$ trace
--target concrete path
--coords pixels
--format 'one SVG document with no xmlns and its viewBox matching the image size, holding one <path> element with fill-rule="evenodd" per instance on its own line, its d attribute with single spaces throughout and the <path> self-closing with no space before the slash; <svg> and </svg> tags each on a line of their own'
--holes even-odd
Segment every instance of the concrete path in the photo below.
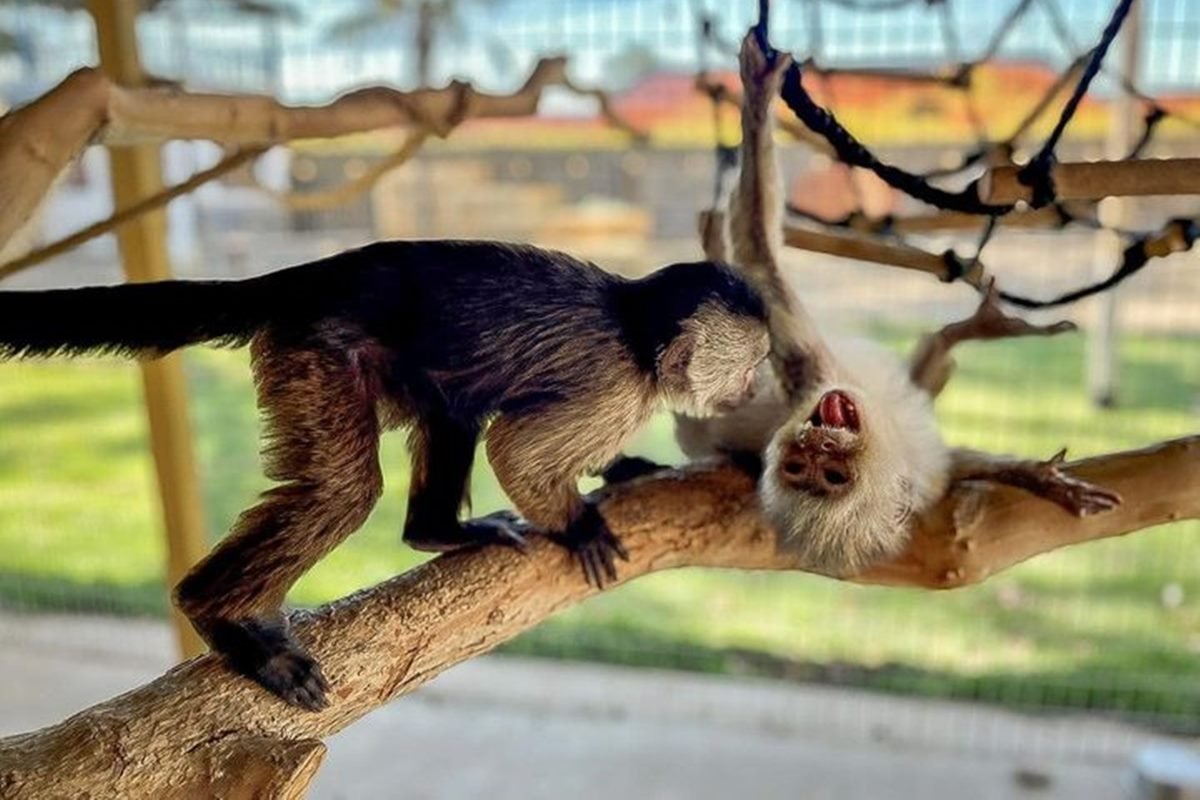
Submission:
<svg viewBox="0 0 1200 800">
<path fill-rule="evenodd" d="M 769 800 L 773 798 L 972 798 L 1121 798 L 1131 755 L 1157 738 L 1134 728 L 1092 719 L 1021 716 L 974 705 L 910 700 L 863 692 L 676 673 L 494 657 L 459 666 L 418 693 L 378 711 L 329 741 L 329 754 L 310 795 L 314 798 L 523 798 L 661 798 Z M 0 735 L 50 724 L 81 708 L 155 677 L 173 661 L 167 626 L 156 622 L 0 613 Z"/>
</svg>

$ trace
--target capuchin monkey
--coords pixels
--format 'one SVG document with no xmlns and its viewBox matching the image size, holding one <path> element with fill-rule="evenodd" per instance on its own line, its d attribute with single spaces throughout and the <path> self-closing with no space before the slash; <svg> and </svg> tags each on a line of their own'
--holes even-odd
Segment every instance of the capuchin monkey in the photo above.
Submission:
<svg viewBox="0 0 1200 800">
<path fill-rule="evenodd" d="M 758 286 L 767 304 L 771 344 L 770 362 L 758 370 L 754 400 L 730 414 L 706 419 L 677 414 L 676 435 L 682 449 L 691 459 L 723 454 L 760 467 L 759 496 L 765 515 L 780 534 L 780 547 L 811 571 L 844 578 L 898 553 L 908 541 L 910 520 L 941 498 L 954 481 L 989 480 L 1018 486 L 1053 501 L 1072 514 L 1084 515 L 1111 509 L 1121 502 L 1118 495 L 1062 473 L 1063 450 L 1047 461 L 1018 460 L 947 447 L 940 438 L 931 403 L 954 369 L 949 350 L 961 341 L 1031 335 L 1052 335 L 1074 328 L 1069 322 L 1038 327 L 1004 314 L 990 285 L 975 315 L 923 338 L 909 368 L 877 345 L 849 339 L 825 339 L 782 277 L 778 259 L 782 248 L 781 189 L 774 151 L 772 104 L 790 60 L 784 53 L 764 53 L 752 29 L 743 42 L 740 58 L 743 87 L 741 171 L 731 198 L 727 231 L 721 214 L 702 216 L 701 231 L 708 257 L 725 259 L 727 237 L 732 243 L 732 261 Z M 628 479 L 656 467 L 642 460 L 618 460 L 604 474 L 611 480 Z"/>
<path fill-rule="evenodd" d="M 747 281 L 724 264 L 708 262 L 669 265 L 640 280 L 626 280 L 559 252 L 529 246 L 480 241 L 390 241 L 247 280 L 162 282 L 46 291 L 0 292 L 0 358 L 102 354 L 154 357 L 191 345 L 249 346 L 264 430 L 265 475 L 279 483 L 239 517 L 230 535 L 179 583 L 174 599 L 209 644 L 239 670 L 290 703 L 315 711 L 325 706 L 328 685 L 315 661 L 290 634 L 281 607 L 287 591 L 310 567 L 365 522 L 383 489 L 377 449 L 381 430 L 408 426 L 413 470 L 403 539 L 415 549 L 440 552 L 488 543 L 523 547 L 529 527 L 552 534 L 581 561 L 586 579 L 597 586 L 616 577 L 614 559 L 629 557 L 594 506 L 580 496 L 576 478 L 608 461 L 660 403 L 691 418 L 734 408 L 746 400 L 769 347 L 763 300 Z M 486 452 L 499 482 L 527 523 L 506 512 L 459 522 L 477 439 L 487 422 Z"/>
</svg>

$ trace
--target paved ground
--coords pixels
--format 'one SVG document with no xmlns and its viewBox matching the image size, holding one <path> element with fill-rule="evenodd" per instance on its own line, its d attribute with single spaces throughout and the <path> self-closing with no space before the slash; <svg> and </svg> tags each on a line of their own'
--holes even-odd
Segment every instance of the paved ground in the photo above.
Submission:
<svg viewBox="0 0 1200 800">
<path fill-rule="evenodd" d="M 1132 754 L 1156 740 L 1143 731 L 1102 721 L 1021 716 L 970 705 L 909 700 L 853 691 L 651 671 L 618 669 L 494 657 L 460 666 L 417 694 L 384 708 L 329 741 L 329 754 L 310 796 L 314 798 L 561 798 L 762 798 L 973 798 L 1121 798 Z M 0 616 L 0 735 L 35 728 L 154 677 L 171 663 L 171 641 L 165 625 L 153 622 L 55 616 Z"/>
</svg>

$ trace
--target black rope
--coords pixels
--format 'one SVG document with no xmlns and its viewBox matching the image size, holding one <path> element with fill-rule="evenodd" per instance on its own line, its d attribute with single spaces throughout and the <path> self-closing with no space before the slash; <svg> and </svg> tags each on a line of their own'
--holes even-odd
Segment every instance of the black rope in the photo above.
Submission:
<svg viewBox="0 0 1200 800">
<path fill-rule="evenodd" d="M 986 215 L 1009 213 L 1014 206 L 985 203 L 980 199 L 975 182 L 958 192 L 951 192 L 932 185 L 922 177 L 882 161 L 840 124 L 834 116 L 815 102 L 802 85 L 802 73 L 800 65 L 794 62 L 787 71 L 781 92 L 784 102 L 805 125 L 826 139 L 839 159 L 845 163 L 870 170 L 891 186 L 939 209 Z"/>
<path fill-rule="evenodd" d="M 755 35 L 759 48 L 766 56 L 769 62 L 773 64 L 778 52 L 770 45 L 769 36 L 770 0 L 758 0 L 758 19 L 754 29 Z"/>
<path fill-rule="evenodd" d="M 1143 118 L 1143 132 L 1137 141 L 1126 156 L 1126 160 L 1138 158 L 1150 142 L 1158 125 L 1168 116 L 1168 112 L 1160 106 L 1153 104 L 1146 112 Z"/>
<path fill-rule="evenodd" d="M 1159 236 L 1143 235 L 1127 246 L 1123 252 L 1121 262 L 1115 270 L 1105 279 L 1047 300 L 1038 300 L 1001 291 L 999 295 L 1001 299 L 1013 305 L 1027 309 L 1041 309 L 1066 305 L 1113 288 L 1142 269 L 1155 256 L 1148 246 Z M 1184 250 L 1190 250 L 1200 235 L 1200 227 L 1194 219 L 1174 219 L 1169 222 L 1161 235 L 1169 235 L 1173 227 L 1181 239 Z"/>
<path fill-rule="evenodd" d="M 1093 50 L 1087 65 L 1071 96 L 1065 105 L 1054 128 L 1038 152 L 1018 173 L 1019 182 L 1031 188 L 1030 206 L 1039 208 L 1054 202 L 1056 195 L 1051 172 L 1055 159 L 1055 148 L 1077 110 L 1091 83 L 1099 72 L 1105 56 L 1129 12 L 1134 0 L 1119 0 L 1098 44 Z"/>
</svg>

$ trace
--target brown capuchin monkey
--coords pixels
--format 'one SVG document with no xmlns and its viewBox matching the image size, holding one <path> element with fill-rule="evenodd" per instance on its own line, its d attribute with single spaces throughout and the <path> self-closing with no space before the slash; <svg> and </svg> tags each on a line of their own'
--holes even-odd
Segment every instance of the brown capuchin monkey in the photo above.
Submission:
<svg viewBox="0 0 1200 800">
<path fill-rule="evenodd" d="M 478 241 L 387 241 L 255 278 L 236 281 L 173 281 L 58 290 L 0 292 L 0 358 L 102 354 L 154 357 L 197 343 L 250 347 L 264 434 L 265 474 L 278 484 L 238 518 L 230 535 L 179 583 L 174 598 L 207 642 L 236 669 L 292 704 L 315 710 L 326 706 L 327 683 L 315 661 L 290 634 L 281 607 L 293 582 L 365 521 L 384 488 L 377 453 L 381 430 L 408 426 L 413 470 L 403 539 L 416 549 L 441 552 L 488 543 L 523 546 L 528 526 L 507 512 L 459 522 L 476 444 L 485 424 L 488 458 L 504 491 L 534 530 L 551 533 L 580 560 L 586 579 L 597 586 L 616 577 L 614 558 L 628 556 L 599 513 L 577 490 L 576 478 L 606 463 L 660 404 L 693 417 L 734 408 L 747 398 L 769 347 L 763 300 L 747 281 L 724 264 L 709 262 L 669 265 L 640 280 L 625 280 L 565 254 L 523 245 Z"/>
<path fill-rule="evenodd" d="M 939 434 L 931 403 L 951 375 L 951 347 L 966 340 L 1054 334 L 1073 329 L 1070 323 L 1036 326 L 1003 313 L 990 286 L 974 316 L 923 338 L 909 366 L 870 342 L 823 337 L 781 274 L 778 258 L 783 246 L 781 189 L 774 149 L 772 104 L 791 59 L 783 53 L 764 53 L 752 29 L 743 42 L 740 59 L 743 87 L 741 171 L 730 201 L 728 231 L 720 213 L 702 218 L 701 230 L 709 258 L 724 258 L 727 236 L 732 242 L 732 262 L 757 284 L 768 306 L 771 341 L 770 363 L 760 368 L 753 400 L 731 414 L 705 420 L 677 413 L 676 436 L 683 450 L 691 458 L 725 454 L 761 468 L 759 493 L 763 511 L 780 535 L 780 548 L 793 553 L 804 568 L 832 576 L 848 576 L 898 553 L 908 541 L 910 519 L 938 501 L 955 481 L 990 480 L 1018 486 L 1056 503 L 1071 514 L 1084 515 L 1111 509 L 1121 502 L 1116 494 L 1067 475 L 1059 469 L 1065 450 L 1046 461 L 1019 460 L 945 446 Z M 612 481 L 651 471 L 656 466 L 639 460 L 619 460 L 604 473 Z"/>
</svg>

